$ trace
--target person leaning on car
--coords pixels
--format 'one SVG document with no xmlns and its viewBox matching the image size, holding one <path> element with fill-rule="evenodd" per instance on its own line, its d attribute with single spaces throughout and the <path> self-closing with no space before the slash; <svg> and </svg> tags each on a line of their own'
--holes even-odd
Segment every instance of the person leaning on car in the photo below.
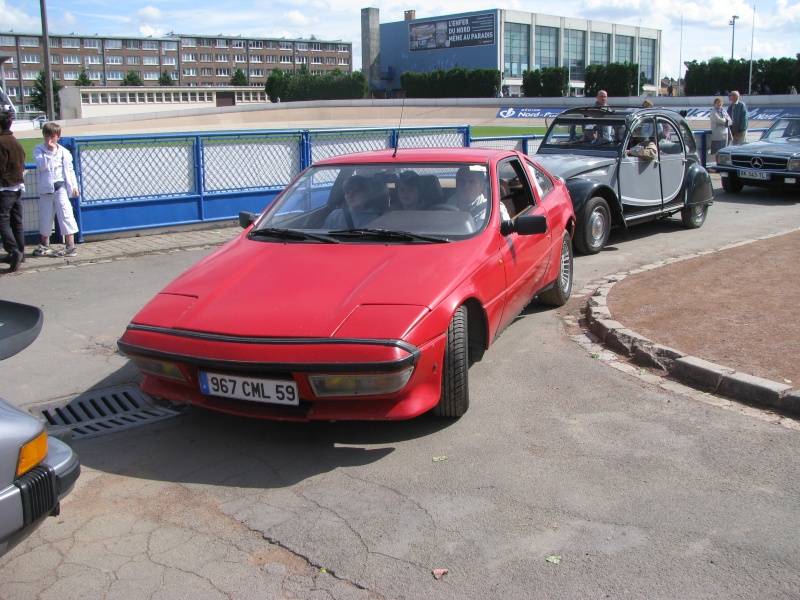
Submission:
<svg viewBox="0 0 800 600">
<path fill-rule="evenodd" d="M 727 110 L 732 122 L 730 127 L 732 138 L 732 145 L 742 145 L 746 143 L 746 139 L 748 126 L 748 119 L 747 108 L 744 102 L 740 101 L 740 95 L 738 91 L 732 91 L 728 97 L 731 103 Z"/>
<path fill-rule="evenodd" d="M 632 136 L 632 140 L 636 142 L 636 145 L 628 149 L 626 153 L 629 156 L 641 158 L 646 161 L 652 161 L 657 157 L 658 151 L 656 146 L 652 139 L 653 129 L 652 124 L 648 123 L 640 127 Z"/>
<path fill-rule="evenodd" d="M 723 109 L 723 101 L 721 97 L 717 97 L 714 101 L 712 110 L 709 116 L 711 127 L 711 137 L 710 154 L 713 156 L 722 148 L 729 144 L 729 129 L 731 125 L 731 119 L 727 112 Z"/>
</svg>

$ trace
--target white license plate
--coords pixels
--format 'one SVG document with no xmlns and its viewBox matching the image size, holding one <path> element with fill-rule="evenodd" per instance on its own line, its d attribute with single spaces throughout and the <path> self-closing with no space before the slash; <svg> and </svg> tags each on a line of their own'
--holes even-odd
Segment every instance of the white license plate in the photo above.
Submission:
<svg viewBox="0 0 800 600">
<path fill-rule="evenodd" d="M 299 406 L 299 396 L 296 383 L 292 381 L 250 378 L 204 372 L 199 372 L 200 390 L 204 394 L 264 403 L 294 406 Z"/>
<path fill-rule="evenodd" d="M 740 169 L 738 172 L 739 177 L 743 178 L 765 180 L 770 180 L 770 174 L 766 172 L 757 171 L 751 170 L 746 170 Z"/>
</svg>

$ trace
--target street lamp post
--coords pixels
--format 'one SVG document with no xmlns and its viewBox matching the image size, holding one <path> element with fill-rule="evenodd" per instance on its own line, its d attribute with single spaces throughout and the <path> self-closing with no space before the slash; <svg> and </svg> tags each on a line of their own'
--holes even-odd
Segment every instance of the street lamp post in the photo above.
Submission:
<svg viewBox="0 0 800 600">
<path fill-rule="evenodd" d="M 735 23 L 738 18 L 739 20 L 739 15 L 733 15 L 729 23 L 732 27 L 732 43 L 731 56 L 731 60 L 734 60 L 734 52 L 735 30 Z"/>
<path fill-rule="evenodd" d="M 46 116 L 48 120 L 55 120 L 55 104 L 53 94 L 53 87 L 51 66 L 50 53 L 50 44 L 47 17 L 46 0 L 40 0 L 41 17 L 42 25 L 43 41 L 45 65 L 45 82 L 44 82 L 46 102 Z"/>
</svg>

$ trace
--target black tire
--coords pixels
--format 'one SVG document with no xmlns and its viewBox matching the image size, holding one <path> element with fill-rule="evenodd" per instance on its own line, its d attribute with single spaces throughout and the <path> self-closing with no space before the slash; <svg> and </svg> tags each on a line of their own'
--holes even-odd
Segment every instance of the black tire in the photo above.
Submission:
<svg viewBox="0 0 800 600">
<path fill-rule="evenodd" d="M 568 233 L 564 232 L 562 239 L 560 263 L 559 272 L 552 288 L 539 294 L 539 301 L 543 304 L 553 306 L 562 306 L 566 303 L 570 296 L 573 282 L 573 257 L 572 242 Z"/>
<path fill-rule="evenodd" d="M 728 193 L 738 193 L 742 191 L 744 185 L 738 177 L 737 175 L 731 174 L 726 177 L 721 177 L 722 186 L 724 191 Z"/>
<path fill-rule="evenodd" d="M 681 216 L 683 224 L 686 228 L 693 229 L 700 228 L 705 222 L 708 210 L 708 204 L 701 205 L 686 206 L 681 211 Z"/>
<path fill-rule="evenodd" d="M 611 226 L 611 217 L 608 205 L 602 197 L 596 196 L 588 200 L 580 212 L 578 219 L 575 237 L 575 247 L 582 254 L 589 255 L 599 253 L 606 244 L 610 234 Z"/>
<path fill-rule="evenodd" d="M 460 306 L 454 315 L 447 332 L 447 346 L 444 352 L 441 394 L 438 404 L 433 408 L 433 415 L 451 418 L 461 417 L 467 411 L 469 404 L 468 373 L 469 358 L 468 343 L 468 314 L 466 306 Z"/>
</svg>

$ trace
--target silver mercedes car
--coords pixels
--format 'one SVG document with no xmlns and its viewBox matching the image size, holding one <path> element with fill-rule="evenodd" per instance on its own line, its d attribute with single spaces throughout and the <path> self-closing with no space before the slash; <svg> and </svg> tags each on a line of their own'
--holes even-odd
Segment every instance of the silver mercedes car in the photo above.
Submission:
<svg viewBox="0 0 800 600">
<path fill-rule="evenodd" d="M 775 121 L 769 129 L 764 132 L 760 140 L 739 146 L 729 146 L 722 149 L 716 154 L 716 164 L 710 165 L 708 169 L 720 172 L 723 189 L 729 193 L 739 193 L 745 185 L 772 188 L 783 190 L 800 190 L 800 116 L 786 116 Z"/>
</svg>

